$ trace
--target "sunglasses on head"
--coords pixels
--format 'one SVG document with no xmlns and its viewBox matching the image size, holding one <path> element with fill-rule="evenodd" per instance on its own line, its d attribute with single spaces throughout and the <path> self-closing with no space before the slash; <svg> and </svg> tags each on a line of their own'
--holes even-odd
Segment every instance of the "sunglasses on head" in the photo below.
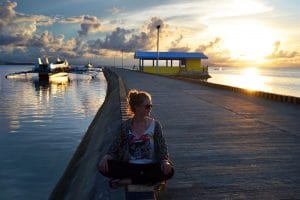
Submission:
<svg viewBox="0 0 300 200">
<path fill-rule="evenodd" d="M 145 109 L 150 109 L 154 106 L 151 104 L 147 104 L 143 107 L 145 107 Z"/>
</svg>

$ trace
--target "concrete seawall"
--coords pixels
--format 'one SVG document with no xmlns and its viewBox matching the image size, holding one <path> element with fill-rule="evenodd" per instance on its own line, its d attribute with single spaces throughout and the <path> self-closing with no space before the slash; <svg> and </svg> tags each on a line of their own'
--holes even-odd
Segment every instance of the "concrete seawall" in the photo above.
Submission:
<svg viewBox="0 0 300 200">
<path fill-rule="evenodd" d="M 104 74 L 108 82 L 107 94 L 105 100 L 88 129 L 76 151 L 69 163 L 63 175 L 52 192 L 49 199 L 53 200 L 62 199 L 68 199 L 72 200 L 77 199 L 83 200 L 84 199 L 124 199 L 125 191 L 122 189 L 114 190 L 114 193 L 111 193 L 107 183 L 107 179 L 99 174 L 96 167 L 100 159 L 105 153 L 115 134 L 118 133 L 121 121 L 119 80 L 117 76 L 112 72 L 110 70 L 104 69 Z"/>
</svg>

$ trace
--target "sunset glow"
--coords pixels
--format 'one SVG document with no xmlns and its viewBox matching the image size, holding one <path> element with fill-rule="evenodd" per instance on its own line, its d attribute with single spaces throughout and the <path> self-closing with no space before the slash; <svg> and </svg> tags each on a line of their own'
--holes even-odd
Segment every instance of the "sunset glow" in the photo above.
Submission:
<svg viewBox="0 0 300 200">
<path fill-rule="evenodd" d="M 239 86 L 250 90 L 267 91 L 267 87 L 266 83 L 268 82 L 267 78 L 259 74 L 259 70 L 256 68 L 245 68 L 242 75 L 237 81 Z"/>
<path fill-rule="evenodd" d="M 271 29 L 255 23 L 244 23 L 240 22 L 239 24 L 235 24 L 224 27 L 224 44 L 229 50 L 233 59 L 248 60 L 258 62 L 260 63 L 264 61 L 264 59 L 273 49 L 273 44 L 276 39 L 275 38 Z"/>
<path fill-rule="evenodd" d="M 160 25 L 160 51 L 181 51 L 192 52 L 197 51 L 205 53 L 209 58 L 206 64 L 214 66 L 300 66 L 300 42 L 299 38 L 300 30 L 299 12 L 300 4 L 290 0 L 285 1 L 281 0 L 247 0 L 243 1 L 231 0 L 221 0 L 217 3 L 207 0 L 200 1 L 196 0 L 185 2 L 176 0 L 164 1 L 99 1 L 89 0 L 85 1 L 73 0 L 67 0 L 60 4 L 55 5 L 50 1 L 44 1 L 44 5 L 36 4 L 35 0 L 27 0 L 26 4 L 20 0 L 10 0 L 0 3 L 1 16 L 0 21 L 0 62 L 34 62 L 37 57 L 45 55 L 55 58 L 59 55 L 66 57 L 72 63 L 85 63 L 92 58 L 93 62 L 110 65 L 120 64 L 120 56 L 123 51 L 124 65 L 134 66 L 133 52 L 137 50 L 156 51 L 157 30 L 155 26 Z"/>
</svg>

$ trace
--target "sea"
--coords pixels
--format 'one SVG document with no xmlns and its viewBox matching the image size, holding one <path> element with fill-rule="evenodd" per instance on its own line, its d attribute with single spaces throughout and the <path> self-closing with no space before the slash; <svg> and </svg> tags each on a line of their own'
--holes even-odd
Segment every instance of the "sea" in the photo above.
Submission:
<svg viewBox="0 0 300 200">
<path fill-rule="evenodd" d="M 256 91 L 261 91 L 290 96 L 300 97 L 300 66 L 298 67 L 275 67 L 271 68 L 255 67 L 209 67 L 209 73 L 212 78 L 209 78 L 207 81 L 209 82 L 238 87 Z"/>
<path fill-rule="evenodd" d="M 106 80 L 103 74 L 100 70 L 96 70 L 89 73 L 79 74 L 70 74 L 66 77 L 55 78 L 48 81 L 39 81 L 37 74 L 18 75 L 7 79 L 5 75 L 16 72 L 31 70 L 34 66 L 0 65 L 0 200 L 39 200 L 48 199 L 51 192 L 62 175 L 67 165 L 97 112 L 105 100 L 107 84 Z"/>
</svg>

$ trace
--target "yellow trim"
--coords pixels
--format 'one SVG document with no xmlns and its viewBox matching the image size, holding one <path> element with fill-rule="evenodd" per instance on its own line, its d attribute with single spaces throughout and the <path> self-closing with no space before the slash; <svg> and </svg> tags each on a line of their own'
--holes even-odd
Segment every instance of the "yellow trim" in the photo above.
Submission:
<svg viewBox="0 0 300 200">
<path fill-rule="evenodd" d="M 199 72 L 203 72 L 206 71 L 207 73 L 207 67 L 201 66 L 201 59 L 187 59 L 186 62 L 186 66 L 178 67 L 174 67 L 159 66 L 158 68 L 155 66 L 144 66 L 144 72 L 156 74 L 168 74 L 172 75 L 173 74 L 177 74 L 181 71 Z"/>
<path fill-rule="evenodd" d="M 144 66 L 144 72 L 151 73 L 157 74 L 155 73 L 162 74 L 175 74 L 179 73 L 180 69 L 179 67 L 152 67 Z"/>
</svg>

